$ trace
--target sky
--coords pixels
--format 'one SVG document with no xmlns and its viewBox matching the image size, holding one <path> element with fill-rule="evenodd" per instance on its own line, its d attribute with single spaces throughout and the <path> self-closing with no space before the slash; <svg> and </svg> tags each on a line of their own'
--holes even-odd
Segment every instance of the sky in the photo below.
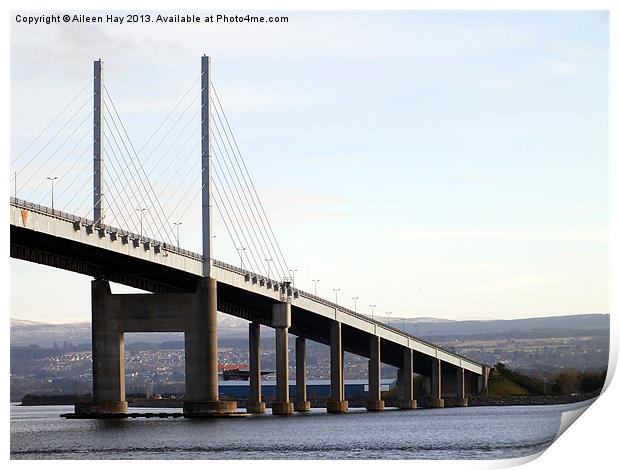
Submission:
<svg viewBox="0 0 620 470">
<path fill-rule="evenodd" d="M 608 311 L 608 162 L 608 15 L 604 12 L 515 12 L 281 13 L 290 17 L 287 24 L 114 25 L 110 24 L 11 25 L 12 160 L 27 148 L 10 173 L 18 172 L 18 196 L 49 206 L 48 167 L 35 165 L 49 156 L 54 173 L 63 175 L 56 183 L 57 207 L 86 216 L 89 198 L 89 87 L 76 103 L 78 130 L 70 139 L 76 149 L 74 159 L 54 165 L 53 145 L 37 154 L 37 145 L 26 146 L 91 79 L 93 59 L 104 59 L 106 86 L 134 143 L 161 165 L 146 166 L 163 201 L 176 188 L 188 189 L 187 209 L 181 222 L 181 246 L 201 252 L 199 200 L 190 198 L 198 186 L 182 178 L 200 158 L 199 149 L 190 151 L 198 139 L 198 102 L 189 101 L 197 95 L 201 55 L 212 56 L 213 81 L 287 261 L 300 288 L 312 292 L 316 278 L 318 294 L 333 301 L 337 292 L 339 303 L 351 308 L 355 296 L 359 312 L 392 313 L 392 318 L 430 316 L 457 320 L 518 318 Z M 76 321 L 90 319 L 90 278 L 12 259 L 12 317 L 40 321 Z M 187 147 L 169 136 L 160 147 L 150 136 L 187 90 L 188 114 L 179 116 L 187 126 Z M 214 217 L 214 258 L 239 265 L 239 257 L 219 217 Z M 174 213 L 174 201 L 164 205 L 164 212 Z M 41 143 L 54 134 L 53 126 L 44 133 Z M 116 293 L 130 290 L 114 285 Z"/>
</svg>

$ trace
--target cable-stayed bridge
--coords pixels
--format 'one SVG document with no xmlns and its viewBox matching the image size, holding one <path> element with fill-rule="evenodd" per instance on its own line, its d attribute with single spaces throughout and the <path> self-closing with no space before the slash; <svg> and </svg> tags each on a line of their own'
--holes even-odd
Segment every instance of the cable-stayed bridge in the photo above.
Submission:
<svg viewBox="0 0 620 470">
<path fill-rule="evenodd" d="M 249 320 L 250 366 L 250 412 L 264 412 L 260 379 L 260 324 L 276 328 L 276 402 L 271 410 L 278 415 L 307 410 L 305 340 L 317 341 L 330 346 L 331 398 L 327 405 L 330 412 L 344 412 L 349 408 L 344 393 L 343 352 L 347 351 L 369 358 L 368 410 L 384 409 L 380 388 L 380 363 L 398 367 L 398 401 L 400 408 L 416 408 L 418 398 L 424 398 L 424 406 L 444 407 L 443 396 L 456 397 L 456 403 L 467 405 L 467 396 L 486 392 L 487 367 L 361 314 L 297 288 L 212 81 L 209 57 L 201 57 L 201 72 L 140 149 L 135 147 L 108 88 L 104 85 L 103 62 L 95 60 L 93 77 L 28 145 L 12 159 L 11 257 L 92 276 L 93 402 L 75 407 L 81 415 L 126 414 L 123 334 L 127 332 L 185 332 L 186 380 L 185 415 L 198 416 L 235 412 L 236 403 L 219 399 L 217 380 L 217 310 Z M 213 218 L 223 225 L 235 250 L 239 253 L 239 267 L 213 259 Z M 180 248 L 180 225 L 198 207 L 201 215 L 202 254 Z M 296 394 L 294 398 L 289 396 L 288 333 L 295 335 Z M 111 294 L 109 281 L 142 289 L 152 294 Z M 414 374 L 425 376 L 424 397 L 414 397 Z"/>
</svg>

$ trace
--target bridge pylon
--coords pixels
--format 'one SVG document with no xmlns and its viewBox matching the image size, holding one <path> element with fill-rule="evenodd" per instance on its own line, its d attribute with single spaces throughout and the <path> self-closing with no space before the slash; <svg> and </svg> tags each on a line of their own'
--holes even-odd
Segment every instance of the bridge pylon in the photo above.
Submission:
<svg viewBox="0 0 620 470">
<path fill-rule="evenodd" d="M 103 141 L 104 134 L 103 125 L 104 101 L 102 92 L 103 90 L 103 61 L 100 59 L 94 61 L 93 120 L 93 217 L 96 225 L 102 224 L 104 220 L 104 152 Z"/>
<path fill-rule="evenodd" d="M 212 265 L 211 193 L 211 175 L 210 140 L 211 114 L 210 85 L 210 76 L 211 72 L 210 67 L 211 62 L 209 56 L 203 55 L 201 59 L 201 164 L 202 186 L 202 237 L 203 259 L 203 277 L 211 277 Z"/>
</svg>

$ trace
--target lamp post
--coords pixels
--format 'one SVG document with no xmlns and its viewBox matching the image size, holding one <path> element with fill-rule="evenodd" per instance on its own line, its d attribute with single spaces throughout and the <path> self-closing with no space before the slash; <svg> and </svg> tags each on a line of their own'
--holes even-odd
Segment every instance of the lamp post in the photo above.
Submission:
<svg viewBox="0 0 620 470">
<path fill-rule="evenodd" d="M 316 298 L 317 296 L 317 284 L 320 280 L 318 279 L 316 280 L 312 280 L 313 283 L 314 281 L 314 294 Z"/>
<path fill-rule="evenodd" d="M 271 264 L 269 263 L 273 262 L 273 259 L 271 258 L 267 259 L 264 260 L 267 262 L 267 278 L 270 278 L 270 268 Z"/>
<path fill-rule="evenodd" d="M 135 208 L 136 211 L 140 213 L 140 240 L 142 240 L 143 236 L 143 214 L 146 209 L 147 208 Z"/>
<path fill-rule="evenodd" d="M 372 307 L 371 308 L 371 317 L 374 322 L 374 308 L 377 306 L 374 304 L 368 306 Z"/>
<path fill-rule="evenodd" d="M 53 177 L 46 177 L 48 178 L 46 179 L 51 181 L 51 206 L 52 212 L 54 209 L 54 180 L 58 179 L 59 178 L 55 176 Z"/>
<path fill-rule="evenodd" d="M 243 271 L 243 253 L 244 253 L 246 249 L 245 247 L 240 247 L 242 248 L 237 248 L 238 253 L 239 251 L 240 257 L 240 266 Z"/>
<path fill-rule="evenodd" d="M 294 280 L 295 274 L 296 271 L 297 273 L 298 269 L 289 269 L 290 274 L 291 272 L 292 283 L 294 286 L 295 282 L 295 278 Z"/>
<path fill-rule="evenodd" d="M 335 304 L 338 305 L 338 293 L 341 289 L 339 288 L 337 289 L 332 289 L 335 293 Z"/>
<path fill-rule="evenodd" d="M 392 314 L 391 310 L 390 312 L 386 312 L 387 318 L 387 324 L 390 325 L 390 315 Z"/>
<path fill-rule="evenodd" d="M 172 224 L 176 227 L 176 237 L 177 247 L 180 247 L 180 238 L 179 229 L 181 224 L 182 226 L 182 222 L 176 222 Z"/>
<path fill-rule="evenodd" d="M 357 313 L 357 299 L 358 301 L 359 297 L 352 297 L 352 298 L 354 301 L 354 312 Z"/>
</svg>

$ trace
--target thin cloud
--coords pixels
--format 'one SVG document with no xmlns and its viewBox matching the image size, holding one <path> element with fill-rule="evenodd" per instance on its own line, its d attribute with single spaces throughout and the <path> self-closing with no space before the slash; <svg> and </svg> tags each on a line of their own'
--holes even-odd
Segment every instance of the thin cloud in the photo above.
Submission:
<svg viewBox="0 0 620 470">
<path fill-rule="evenodd" d="M 577 74 L 577 67 L 576 63 L 570 61 L 557 59 L 552 59 L 543 59 L 542 62 L 548 73 L 554 76 L 558 76 L 563 77 L 573 76 Z"/>
<path fill-rule="evenodd" d="M 507 277 L 495 282 L 488 282 L 481 286 L 468 291 L 473 294 L 492 293 L 524 289 L 548 284 L 568 282 L 576 280 L 575 278 L 558 273 L 548 273 L 544 274 L 524 274 Z"/>
<path fill-rule="evenodd" d="M 575 242 L 608 244 L 608 232 L 603 229 L 578 229 L 568 228 L 566 229 L 542 229 L 538 230 L 500 229 L 473 229 L 457 230 L 435 229 L 410 229 L 368 233 L 367 237 L 378 238 L 435 239 L 479 239 L 500 240 L 566 242 Z"/>
</svg>

